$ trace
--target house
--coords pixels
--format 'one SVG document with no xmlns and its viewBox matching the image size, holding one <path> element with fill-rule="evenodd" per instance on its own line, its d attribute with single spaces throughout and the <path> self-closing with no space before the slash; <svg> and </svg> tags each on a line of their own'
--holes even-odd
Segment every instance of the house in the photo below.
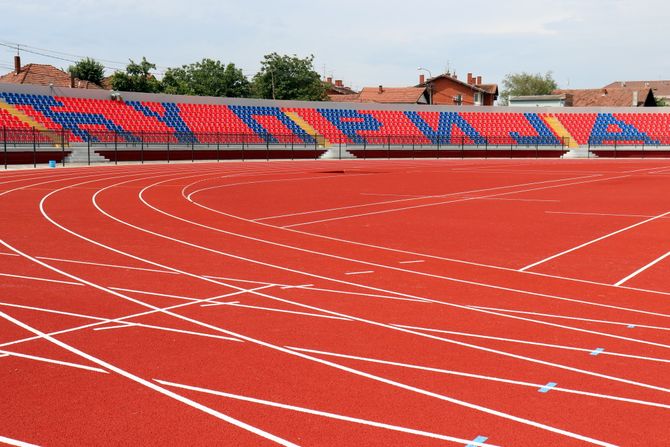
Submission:
<svg viewBox="0 0 670 447">
<path fill-rule="evenodd" d="M 583 89 L 556 90 L 551 94 L 556 95 L 566 94 L 572 96 L 572 107 L 656 107 L 656 100 L 654 94 L 651 88 L 647 87 L 640 88 L 616 87 L 617 88 Z"/>
<path fill-rule="evenodd" d="M 357 95 L 357 92 L 350 88 L 345 86 L 344 85 L 342 80 L 336 80 L 333 82 L 333 77 L 327 77 L 324 83 L 326 90 L 326 94 L 331 101 L 337 101 L 340 99 L 334 97 L 347 97 L 353 95 Z"/>
<path fill-rule="evenodd" d="M 573 105 L 573 94 L 564 93 L 563 94 L 541 95 L 515 96 L 510 96 L 508 99 L 508 107 L 569 107 Z"/>
<path fill-rule="evenodd" d="M 437 105 L 459 105 L 492 106 L 497 98 L 499 92 L 497 84 L 483 84 L 481 76 L 475 76 L 471 73 L 468 73 L 466 82 L 458 79 L 457 75 L 449 72 L 430 78 L 426 80 L 424 75 L 420 75 L 418 87 L 424 87 L 428 90 L 429 96 L 429 103 Z"/>
<path fill-rule="evenodd" d="M 652 80 L 650 81 L 616 81 L 605 86 L 606 89 L 617 88 L 625 88 L 638 89 L 651 88 L 653 92 L 654 96 L 657 100 L 662 100 L 666 105 L 670 106 L 670 80 Z"/>
<path fill-rule="evenodd" d="M 50 65 L 40 64 L 29 64 L 21 66 L 20 56 L 15 56 L 14 61 L 15 70 L 0 77 L 0 83 L 23 84 L 40 85 L 56 87 L 85 88 L 83 89 L 101 89 L 101 87 L 89 81 L 80 80 L 66 72 Z"/>
<path fill-rule="evenodd" d="M 428 104 L 428 96 L 426 87 L 385 87 L 381 85 L 377 87 L 364 87 L 360 93 L 341 95 L 329 95 L 330 101 L 341 102 L 373 103 L 394 104 Z"/>
</svg>

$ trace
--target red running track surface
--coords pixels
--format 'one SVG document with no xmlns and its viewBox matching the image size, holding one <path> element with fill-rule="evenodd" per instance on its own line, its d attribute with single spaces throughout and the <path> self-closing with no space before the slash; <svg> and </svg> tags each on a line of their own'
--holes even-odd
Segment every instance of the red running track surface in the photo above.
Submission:
<svg viewBox="0 0 670 447">
<path fill-rule="evenodd" d="M 476 446 L 669 445 L 670 395 L 670 195 L 670 163 L 656 160 L 362 161 L 357 160 L 124 166 L 4 172 L 0 175 L 0 380 L 0 442 L 12 445 L 331 445 Z"/>
</svg>

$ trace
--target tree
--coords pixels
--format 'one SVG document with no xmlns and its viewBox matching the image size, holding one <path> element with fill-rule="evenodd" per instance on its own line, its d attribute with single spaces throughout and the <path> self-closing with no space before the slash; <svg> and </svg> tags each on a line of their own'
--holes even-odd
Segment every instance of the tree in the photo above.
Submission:
<svg viewBox="0 0 670 447">
<path fill-rule="evenodd" d="M 506 75 L 502 82 L 503 86 L 499 100 L 499 105 L 508 105 L 510 96 L 546 95 L 552 93 L 558 87 L 550 71 L 543 75 L 539 73 L 535 74 L 523 72 Z"/>
<path fill-rule="evenodd" d="M 250 84 L 242 72 L 232 63 L 225 65 L 219 61 L 204 58 L 202 61 L 176 68 L 167 69 L 162 81 L 163 89 L 166 93 L 190 95 L 227 97 L 248 97 L 250 93 Z"/>
<path fill-rule="evenodd" d="M 77 78 L 84 81 L 90 81 L 100 86 L 104 78 L 104 66 L 100 63 L 91 58 L 84 58 L 68 68 L 68 72 L 72 74 Z"/>
<path fill-rule="evenodd" d="M 117 72 L 112 76 L 111 83 L 114 90 L 134 92 L 157 93 L 161 92 L 161 84 L 150 71 L 156 69 L 156 65 L 147 61 L 143 56 L 141 63 L 136 63 L 131 59 L 124 72 Z"/>
<path fill-rule="evenodd" d="M 318 73 L 314 70 L 313 65 L 314 55 L 302 59 L 296 56 L 280 55 L 276 53 L 265 55 L 261 63 L 261 70 L 253 77 L 253 87 L 255 96 L 266 99 L 291 100 L 312 100 L 319 101 L 325 99 L 325 88 Z"/>
</svg>

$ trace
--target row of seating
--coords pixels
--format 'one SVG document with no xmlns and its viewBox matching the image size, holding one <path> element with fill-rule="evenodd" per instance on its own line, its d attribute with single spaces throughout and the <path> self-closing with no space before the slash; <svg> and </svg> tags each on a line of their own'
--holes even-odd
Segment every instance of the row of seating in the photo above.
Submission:
<svg viewBox="0 0 670 447">
<path fill-rule="evenodd" d="M 15 108 L 19 114 L 11 114 L 0 108 L 0 127 L 12 129 L 29 129 L 34 121 L 43 128 L 65 132 L 71 141 L 159 141 L 168 134 L 170 141 L 185 143 L 212 142 L 224 135 L 252 143 L 295 143 L 314 144 L 322 140 L 313 137 L 315 132 L 332 143 L 359 144 L 495 144 L 560 145 L 569 137 L 581 144 L 610 144 L 626 142 L 643 142 L 647 144 L 664 144 L 670 141 L 670 113 L 590 113 L 570 111 L 563 113 L 517 113 L 512 111 L 444 112 L 413 110 L 358 110 L 354 104 L 349 109 L 340 104 L 333 108 L 323 106 L 312 108 L 283 108 L 279 107 L 138 101 L 120 101 L 0 92 L 0 100 Z M 555 125 L 554 117 L 562 126 Z"/>
</svg>

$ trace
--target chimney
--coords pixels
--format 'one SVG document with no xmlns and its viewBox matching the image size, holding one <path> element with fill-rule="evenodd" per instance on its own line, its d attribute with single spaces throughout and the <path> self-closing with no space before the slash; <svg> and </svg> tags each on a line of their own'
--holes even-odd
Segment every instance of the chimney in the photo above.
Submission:
<svg viewBox="0 0 670 447">
<path fill-rule="evenodd" d="M 74 73 L 70 73 L 70 88 L 75 88 L 75 78 Z"/>
<path fill-rule="evenodd" d="M 342 80 L 335 80 L 335 86 L 339 87 L 343 87 L 343 83 Z"/>
<path fill-rule="evenodd" d="M 621 82 L 621 87 L 626 87 L 626 82 L 624 81 Z"/>
<path fill-rule="evenodd" d="M 419 84 L 424 84 L 425 82 L 425 76 L 424 74 L 420 74 L 419 79 Z"/>
<path fill-rule="evenodd" d="M 21 71 L 21 60 L 19 55 L 15 55 L 14 58 L 15 74 L 19 74 Z"/>
<path fill-rule="evenodd" d="M 603 88 L 602 91 L 602 96 L 607 96 L 608 92 L 607 89 Z"/>
<path fill-rule="evenodd" d="M 382 94 L 384 90 L 383 91 L 383 86 L 381 85 L 379 85 L 378 93 L 381 94 Z"/>
<path fill-rule="evenodd" d="M 482 76 L 477 76 L 476 79 L 476 85 L 481 85 L 482 83 Z"/>
<path fill-rule="evenodd" d="M 633 91 L 632 100 L 632 105 L 633 107 L 637 107 L 638 105 L 638 91 Z"/>
<path fill-rule="evenodd" d="M 331 78 L 333 77 L 328 77 L 327 76 L 326 81 L 328 84 L 332 84 L 333 79 Z"/>
<path fill-rule="evenodd" d="M 467 73 L 467 84 L 472 85 L 475 83 L 475 78 L 474 78 L 472 73 L 468 72 L 470 73 Z"/>
</svg>

